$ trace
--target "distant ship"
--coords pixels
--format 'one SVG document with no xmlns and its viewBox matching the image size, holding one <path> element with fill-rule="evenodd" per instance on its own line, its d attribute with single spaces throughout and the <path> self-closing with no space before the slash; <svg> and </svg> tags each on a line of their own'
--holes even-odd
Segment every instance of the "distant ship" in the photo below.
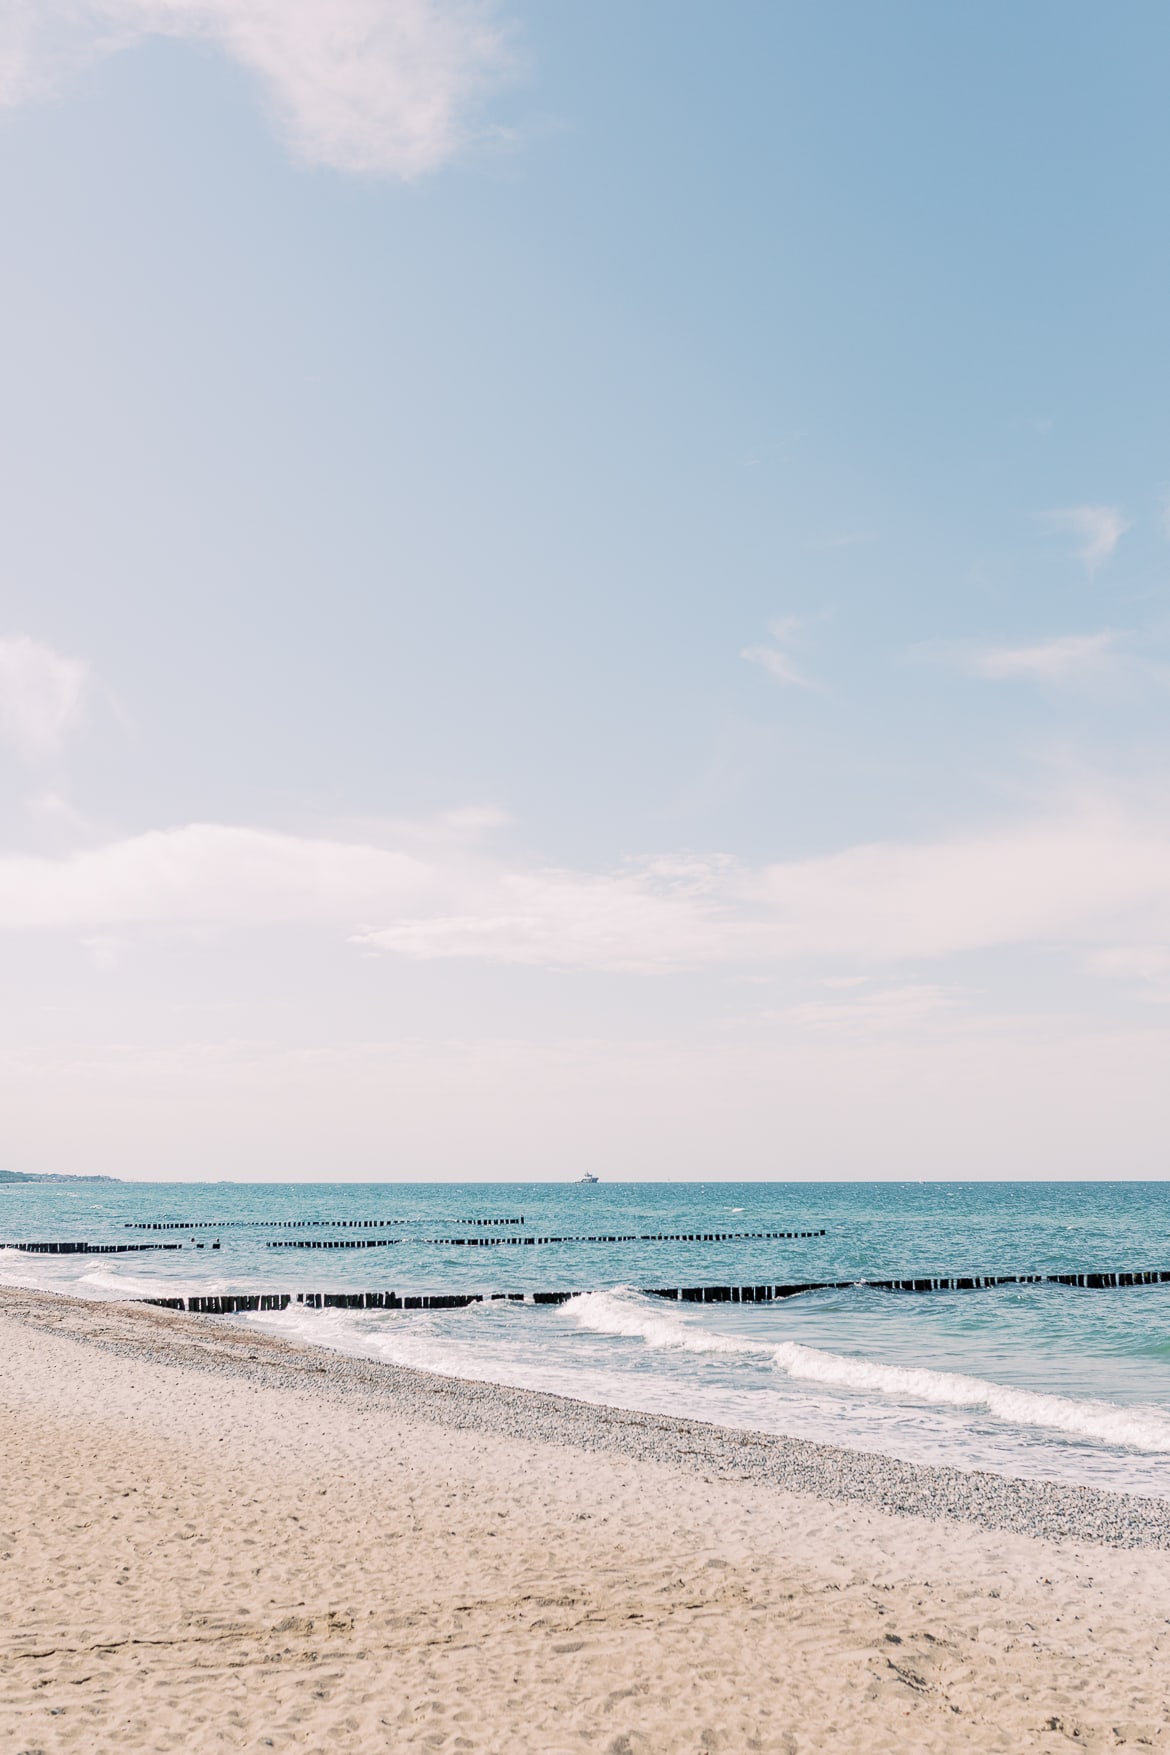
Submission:
<svg viewBox="0 0 1170 1755">
<path fill-rule="evenodd" d="M 585 1173 L 579 1180 L 581 1184 L 597 1184 L 599 1180 L 598 1176 L 590 1173 Z"/>
</svg>

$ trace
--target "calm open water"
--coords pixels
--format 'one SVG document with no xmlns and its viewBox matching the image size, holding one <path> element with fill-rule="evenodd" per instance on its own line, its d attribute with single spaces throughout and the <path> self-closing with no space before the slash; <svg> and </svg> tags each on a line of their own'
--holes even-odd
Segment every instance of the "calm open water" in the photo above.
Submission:
<svg viewBox="0 0 1170 1755">
<path fill-rule="evenodd" d="M 56 1258 L 0 1251 L 0 1282 L 106 1298 L 236 1291 L 578 1291 L 583 1295 L 559 1307 L 484 1305 L 451 1312 L 298 1310 L 233 1319 L 351 1352 L 446 1372 L 935 1462 L 1161 1494 L 1170 1493 L 1170 1286 L 1097 1291 L 1045 1286 L 920 1295 L 856 1290 L 814 1293 L 768 1306 L 679 1306 L 645 1297 L 639 1287 L 1064 1271 L 1170 1269 L 1170 1183 L 295 1185 L 78 1183 L 74 1185 L 0 1184 L 0 1241 L 181 1241 L 182 1250 L 137 1256 Z M 814 1239 L 458 1246 L 439 1240 L 460 1237 L 820 1230 Z M 396 1239 L 385 1248 L 334 1251 L 266 1248 L 279 1237 L 344 1238 L 369 1219 L 402 1221 L 358 1234 Z M 146 1220 L 190 1227 L 157 1234 L 126 1228 Z M 524 1226 L 472 1226 L 468 1220 L 524 1216 Z"/>
</svg>

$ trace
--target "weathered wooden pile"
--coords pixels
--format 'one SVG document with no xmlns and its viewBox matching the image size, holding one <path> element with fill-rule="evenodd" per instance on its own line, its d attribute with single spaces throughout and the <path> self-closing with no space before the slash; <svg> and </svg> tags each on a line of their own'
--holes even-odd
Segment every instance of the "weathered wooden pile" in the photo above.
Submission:
<svg viewBox="0 0 1170 1755">
<path fill-rule="evenodd" d="M 26 1242 L 0 1243 L 0 1248 L 16 1250 L 25 1253 L 64 1255 L 82 1254 L 99 1255 L 182 1249 L 181 1243 L 122 1244 L 103 1245 L 72 1241 L 50 1241 L 46 1242 Z"/>
<path fill-rule="evenodd" d="M 1106 1289 L 1170 1283 L 1170 1270 L 1124 1271 L 986 1276 L 936 1276 L 896 1279 L 729 1286 L 643 1288 L 644 1295 L 673 1301 L 709 1304 L 750 1304 L 777 1301 L 813 1291 L 867 1289 L 895 1292 L 965 1291 L 1020 1284 L 1057 1284 L 1092 1289 Z M 556 1306 L 583 1294 L 568 1290 L 519 1293 L 463 1293 L 399 1294 L 391 1291 L 306 1293 L 263 1293 L 144 1299 L 144 1303 L 194 1313 L 222 1315 L 241 1312 L 286 1309 L 293 1301 L 307 1308 L 430 1310 L 464 1308 L 473 1304 L 503 1302 Z"/>
</svg>

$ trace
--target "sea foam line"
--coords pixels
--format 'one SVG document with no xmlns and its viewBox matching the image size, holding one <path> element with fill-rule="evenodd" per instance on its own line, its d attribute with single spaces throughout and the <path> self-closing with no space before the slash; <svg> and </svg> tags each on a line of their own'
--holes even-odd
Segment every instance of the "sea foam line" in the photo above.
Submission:
<svg viewBox="0 0 1170 1755">
<path fill-rule="evenodd" d="M 1106 1444 L 1153 1452 L 1170 1452 L 1170 1412 L 1148 1404 L 1124 1405 L 1010 1387 L 966 1374 L 923 1367 L 908 1367 L 814 1348 L 795 1342 L 767 1343 L 714 1334 L 669 1311 L 647 1307 L 637 1295 L 619 1289 L 614 1292 L 585 1294 L 565 1307 L 581 1327 L 596 1332 L 641 1339 L 651 1348 L 675 1348 L 701 1354 L 756 1356 L 793 1379 L 847 1391 L 939 1406 L 985 1411 L 1001 1422 L 1037 1427 Z"/>
</svg>

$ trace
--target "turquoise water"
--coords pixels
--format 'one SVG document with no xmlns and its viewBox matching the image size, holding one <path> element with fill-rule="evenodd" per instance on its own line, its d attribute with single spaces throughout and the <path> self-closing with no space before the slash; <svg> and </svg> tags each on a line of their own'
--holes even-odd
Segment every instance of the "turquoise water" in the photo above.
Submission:
<svg viewBox="0 0 1170 1755">
<path fill-rule="evenodd" d="M 232 1291 L 575 1291 L 582 1295 L 559 1307 L 483 1305 L 452 1312 L 294 1310 L 247 1319 L 277 1332 L 437 1370 L 933 1461 L 1166 1494 L 1170 1489 L 1170 1286 L 1095 1291 L 1044 1285 L 913 1296 L 854 1289 L 813 1293 L 770 1306 L 678 1306 L 643 1296 L 647 1286 L 1170 1268 L 1170 1184 L 855 1184 L 177 1185 L 79 1184 L 0 1187 L 0 1240 L 181 1241 L 182 1249 L 159 1254 L 58 1258 L 0 1252 L 0 1280 L 102 1298 Z M 454 1245 L 442 1239 L 821 1230 L 824 1237 L 727 1241 Z M 338 1238 L 393 1238 L 385 1247 L 355 1250 L 268 1249 L 267 1242 L 293 1237 Z M 149 1222 L 192 1227 L 159 1232 L 127 1228 Z M 519 1219 L 521 1225 L 471 1225 L 470 1219 Z"/>
</svg>

